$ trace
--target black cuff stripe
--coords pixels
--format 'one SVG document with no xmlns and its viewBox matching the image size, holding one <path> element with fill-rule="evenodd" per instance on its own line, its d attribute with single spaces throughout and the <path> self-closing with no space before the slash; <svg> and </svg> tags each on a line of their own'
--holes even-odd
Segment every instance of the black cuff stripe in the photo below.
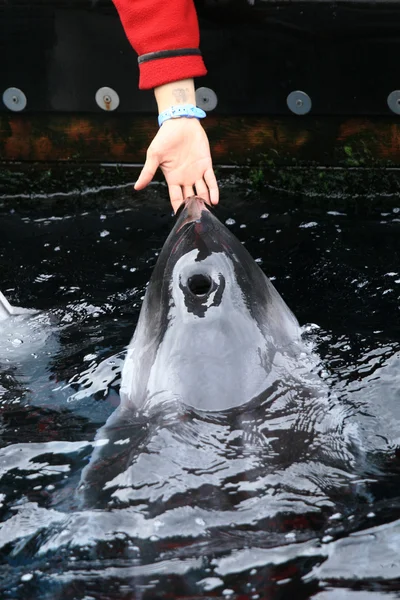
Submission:
<svg viewBox="0 0 400 600">
<path fill-rule="evenodd" d="M 138 57 L 138 63 L 142 64 L 146 62 L 158 59 L 175 57 L 188 56 L 201 56 L 201 51 L 197 48 L 181 48 L 183 49 L 166 50 L 162 51 L 158 51 L 145 54 Z"/>
</svg>

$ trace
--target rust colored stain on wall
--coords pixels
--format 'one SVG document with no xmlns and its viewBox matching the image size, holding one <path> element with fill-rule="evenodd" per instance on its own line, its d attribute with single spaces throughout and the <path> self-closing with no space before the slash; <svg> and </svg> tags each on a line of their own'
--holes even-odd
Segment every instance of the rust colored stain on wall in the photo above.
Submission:
<svg viewBox="0 0 400 600">
<path fill-rule="evenodd" d="M 233 163 L 242 165 L 257 161 L 262 157 L 270 156 L 276 164 L 288 164 L 294 160 L 309 161 L 327 165 L 339 164 L 345 154 L 344 149 L 351 147 L 352 152 L 368 156 L 375 160 L 382 159 L 400 163 L 400 122 L 393 118 L 382 118 L 371 120 L 358 118 L 346 119 L 334 117 L 320 118 L 290 116 L 283 118 L 253 117 L 220 117 L 210 114 L 203 122 L 209 137 L 215 164 L 226 164 Z M 46 162 L 88 161 L 93 162 L 144 162 L 147 148 L 157 131 L 156 118 L 121 115 L 96 115 L 90 116 L 9 114 L 0 117 L 0 160 L 7 161 Z"/>
</svg>

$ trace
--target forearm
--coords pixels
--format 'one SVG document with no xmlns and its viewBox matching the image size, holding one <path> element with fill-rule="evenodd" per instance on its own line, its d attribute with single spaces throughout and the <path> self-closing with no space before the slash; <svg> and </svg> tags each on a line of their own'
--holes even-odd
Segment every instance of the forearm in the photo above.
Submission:
<svg viewBox="0 0 400 600">
<path fill-rule="evenodd" d="M 123 28 L 132 46 L 139 56 L 139 65 L 140 73 L 139 88 L 144 89 L 151 89 L 181 79 L 197 77 L 206 74 L 206 69 L 199 48 L 199 29 L 196 11 L 193 0 L 113 0 L 119 14 Z"/>
<path fill-rule="evenodd" d="M 194 83 L 193 79 L 185 79 L 169 83 L 156 87 L 154 91 L 159 113 L 160 113 L 172 106 L 183 104 L 189 104 L 196 105 L 196 100 Z"/>
</svg>

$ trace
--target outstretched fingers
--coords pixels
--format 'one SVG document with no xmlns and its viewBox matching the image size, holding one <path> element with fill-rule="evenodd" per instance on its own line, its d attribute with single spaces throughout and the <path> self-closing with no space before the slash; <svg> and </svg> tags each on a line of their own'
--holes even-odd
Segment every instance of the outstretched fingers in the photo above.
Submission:
<svg viewBox="0 0 400 600">
<path fill-rule="evenodd" d="M 204 173 L 204 178 L 196 180 L 195 186 L 170 184 L 168 185 L 170 199 L 174 212 L 176 213 L 182 203 L 189 197 L 196 195 L 204 199 L 205 202 L 212 205 L 218 204 L 219 198 L 219 194 L 218 185 L 213 170 L 209 169 Z"/>
<path fill-rule="evenodd" d="M 185 200 L 190 197 L 194 195 L 194 190 L 193 186 L 183 185 L 185 186 L 182 186 L 183 195 L 183 199 Z"/>
<path fill-rule="evenodd" d="M 180 185 L 173 184 L 169 184 L 168 186 L 170 199 L 172 207 L 175 213 L 177 212 L 180 206 L 183 202 L 184 200 L 182 188 Z"/>
<path fill-rule="evenodd" d="M 196 195 L 202 198 L 206 203 L 210 204 L 209 192 L 206 184 L 204 180 L 205 179 L 200 179 L 195 182 L 196 191 Z"/>
<path fill-rule="evenodd" d="M 212 205 L 218 204 L 219 200 L 219 191 L 217 181 L 213 170 L 214 169 L 210 168 L 205 171 L 204 176 L 204 180 L 208 187 L 210 200 Z"/>
<path fill-rule="evenodd" d="M 159 161 L 155 155 L 148 155 L 145 163 L 137 181 L 133 188 L 136 190 L 141 190 L 147 186 L 152 180 L 159 166 Z"/>
</svg>

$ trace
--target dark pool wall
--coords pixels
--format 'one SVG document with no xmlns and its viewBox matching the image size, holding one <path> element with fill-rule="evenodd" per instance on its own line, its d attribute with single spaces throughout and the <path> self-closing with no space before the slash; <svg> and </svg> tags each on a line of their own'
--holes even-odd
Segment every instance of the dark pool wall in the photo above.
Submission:
<svg viewBox="0 0 400 600">
<path fill-rule="evenodd" d="M 356 152 L 368 150 L 374 159 L 399 161 L 398 137 L 399 99 L 397 73 L 400 33 L 400 4 L 385 2 L 285 2 L 233 0 L 215 1 L 196 2 L 201 30 L 201 47 L 208 70 L 208 75 L 196 81 L 199 102 L 209 112 L 205 124 L 210 137 L 214 159 L 218 163 L 234 162 L 243 164 L 273 150 L 275 160 L 280 162 L 292 159 L 313 160 L 323 164 L 332 164 L 343 158 L 343 147 L 350 144 Z M 29 161 L 80 160 L 133 162 L 142 161 L 146 147 L 157 129 L 153 93 L 138 90 L 137 58 L 126 38 L 112 2 L 23 2 L 19 0 L 0 6 L 0 50 L 5 57 L 0 70 L 0 94 L 6 93 L 8 100 L 0 102 L 0 159 Z M 119 107 L 102 102 L 96 104 L 96 92 L 105 85 L 119 97 Z"/>
<path fill-rule="evenodd" d="M 400 34 L 400 4 L 385 2 L 360 2 L 337 3 L 322 1 L 313 2 L 217 1 L 196 1 L 201 31 L 201 47 L 208 70 L 207 76 L 198 80 L 197 85 L 212 89 L 217 95 L 216 113 L 242 115 L 279 115 L 302 114 L 307 108 L 306 104 L 287 104 L 287 96 L 298 89 L 311 98 L 310 112 L 315 115 L 374 115 L 389 116 L 393 114 L 387 103 L 387 95 L 399 86 L 396 76 Z M 111 1 L 45 2 L 18 0 L 0 7 L 0 45 L 3 56 L 7 56 L 0 71 L 0 89 L 3 93 L 10 86 L 20 88 L 27 98 L 26 112 L 101 112 L 95 101 L 95 93 L 102 85 L 114 88 L 120 99 L 119 113 L 152 113 L 155 106 L 151 92 L 139 92 L 137 88 L 138 77 L 137 58 L 125 36 L 116 11 Z M 0 112 L 7 112 L 7 107 L 1 101 Z"/>
</svg>

